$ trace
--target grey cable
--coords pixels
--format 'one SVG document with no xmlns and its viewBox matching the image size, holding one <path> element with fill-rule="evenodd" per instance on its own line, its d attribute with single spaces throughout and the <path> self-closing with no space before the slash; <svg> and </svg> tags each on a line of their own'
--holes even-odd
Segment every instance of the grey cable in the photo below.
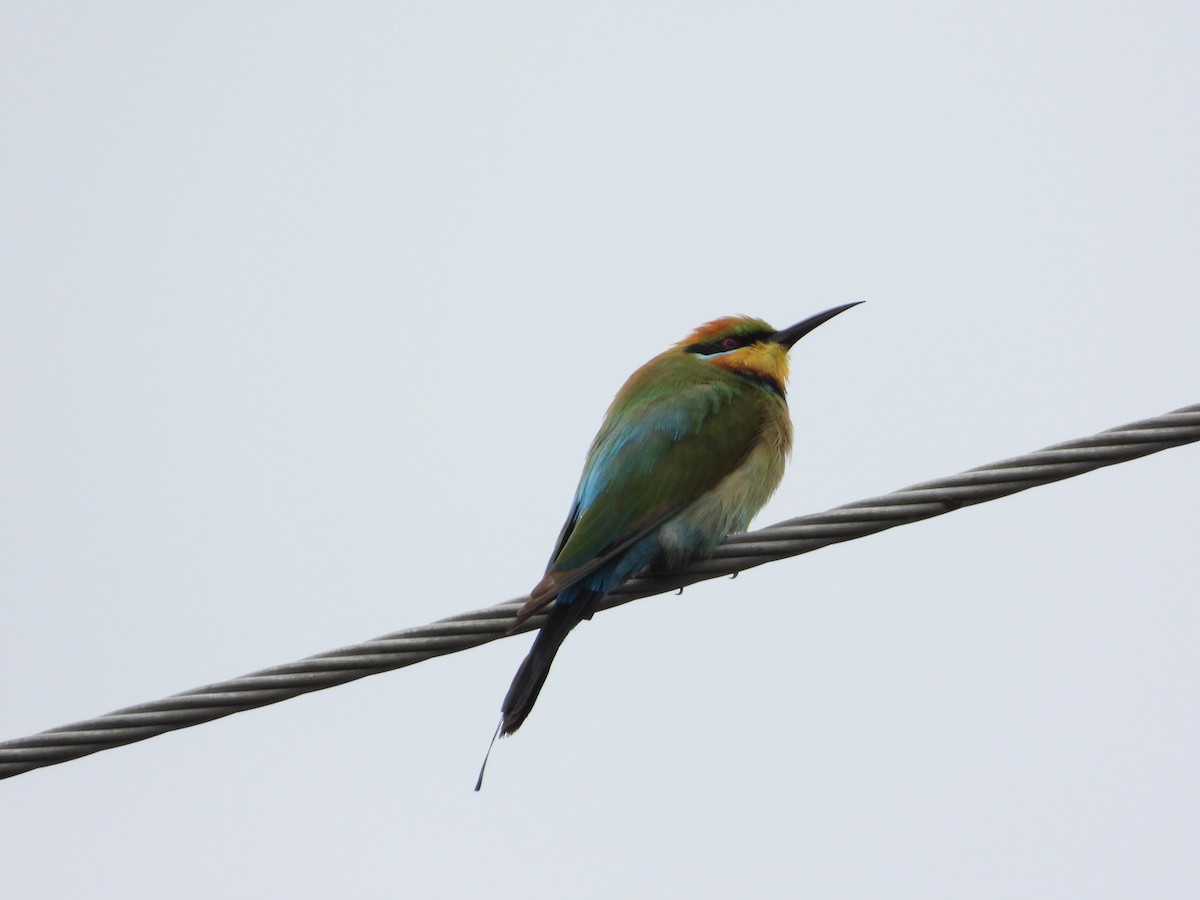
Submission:
<svg viewBox="0 0 1200 900">
<path fill-rule="evenodd" d="M 1174 447 L 1200 440 L 1200 403 L 1162 415 L 890 493 L 728 538 L 711 558 L 691 563 L 668 575 L 632 579 L 604 601 L 603 609 L 860 537 Z M 483 644 L 507 636 L 517 609 L 525 598 L 517 599 L 271 668 L 29 736 L 0 743 L 0 779 L 230 715 Z M 520 631 L 540 626 L 541 616 L 529 620 Z"/>
</svg>

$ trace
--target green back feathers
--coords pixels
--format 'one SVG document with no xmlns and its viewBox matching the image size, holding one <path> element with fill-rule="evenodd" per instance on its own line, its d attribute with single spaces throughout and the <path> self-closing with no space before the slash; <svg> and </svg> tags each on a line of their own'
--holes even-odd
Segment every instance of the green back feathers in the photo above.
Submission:
<svg viewBox="0 0 1200 900">
<path fill-rule="evenodd" d="M 574 521 L 550 566 L 550 573 L 570 577 L 572 570 L 597 568 L 612 554 L 646 534 L 714 488 L 743 462 L 758 438 L 766 419 L 782 402 L 768 392 L 676 349 L 660 356 L 635 373 L 615 399 L 592 446 L 576 496 Z"/>
</svg>

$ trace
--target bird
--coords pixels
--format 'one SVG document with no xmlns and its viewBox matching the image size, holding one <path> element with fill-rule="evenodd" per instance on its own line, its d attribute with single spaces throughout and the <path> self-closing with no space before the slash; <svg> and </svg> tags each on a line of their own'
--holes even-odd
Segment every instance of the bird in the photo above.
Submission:
<svg viewBox="0 0 1200 900">
<path fill-rule="evenodd" d="M 514 734 L 530 714 L 564 639 L 579 622 L 592 616 L 599 602 L 626 580 L 646 570 L 664 572 L 688 560 L 708 556 L 728 534 L 743 531 L 779 485 L 791 448 L 793 431 L 786 400 L 790 348 L 802 337 L 862 300 L 826 310 L 780 331 L 759 318 L 727 315 L 697 327 L 689 335 L 636 370 L 615 397 L 590 448 L 572 504 L 543 577 L 519 611 L 509 634 L 549 606 L 548 612 L 503 701 L 499 720 L 474 789 L 479 791 L 495 737 Z"/>
</svg>

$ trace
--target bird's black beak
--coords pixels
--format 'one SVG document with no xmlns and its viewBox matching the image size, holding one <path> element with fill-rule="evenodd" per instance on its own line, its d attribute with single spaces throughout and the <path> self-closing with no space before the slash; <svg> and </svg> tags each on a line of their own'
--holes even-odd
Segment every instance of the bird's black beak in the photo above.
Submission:
<svg viewBox="0 0 1200 900">
<path fill-rule="evenodd" d="M 770 340 L 790 349 L 798 340 L 828 320 L 865 301 L 857 301 L 832 308 L 812 316 L 790 327 L 780 331 L 771 336 Z"/>
</svg>

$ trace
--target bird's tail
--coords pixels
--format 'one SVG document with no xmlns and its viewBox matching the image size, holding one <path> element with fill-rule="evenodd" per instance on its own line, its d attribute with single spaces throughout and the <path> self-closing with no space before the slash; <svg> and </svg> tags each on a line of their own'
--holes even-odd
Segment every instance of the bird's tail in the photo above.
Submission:
<svg viewBox="0 0 1200 900">
<path fill-rule="evenodd" d="M 480 790 L 484 769 L 496 737 L 509 735 L 518 730 L 531 711 L 544 684 L 558 650 L 568 634 L 582 619 L 591 617 L 595 602 L 602 594 L 583 590 L 569 602 L 553 604 L 528 653 L 518 669 L 502 704 L 501 719 L 484 759 L 475 789 Z"/>
<path fill-rule="evenodd" d="M 591 618 L 593 604 L 599 595 L 589 591 L 583 591 L 567 603 L 556 603 L 552 606 L 529 651 L 519 668 L 502 703 L 501 736 L 509 735 L 518 730 L 532 709 L 542 688 L 558 650 L 568 634 L 583 618 Z"/>
</svg>

